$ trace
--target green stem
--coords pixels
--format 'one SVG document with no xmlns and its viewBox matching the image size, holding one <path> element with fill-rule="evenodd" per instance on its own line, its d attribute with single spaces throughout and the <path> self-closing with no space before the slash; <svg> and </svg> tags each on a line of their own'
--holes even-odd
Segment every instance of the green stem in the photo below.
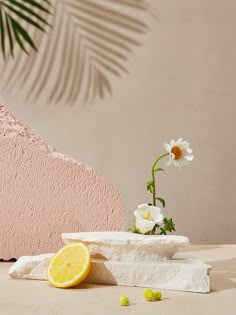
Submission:
<svg viewBox="0 0 236 315">
<path fill-rule="evenodd" d="M 162 155 L 156 159 L 153 165 L 152 169 L 152 173 L 153 189 L 153 206 L 156 206 L 156 190 L 155 175 L 155 168 L 160 159 L 164 157 L 169 155 L 169 153 L 166 153 Z"/>
</svg>

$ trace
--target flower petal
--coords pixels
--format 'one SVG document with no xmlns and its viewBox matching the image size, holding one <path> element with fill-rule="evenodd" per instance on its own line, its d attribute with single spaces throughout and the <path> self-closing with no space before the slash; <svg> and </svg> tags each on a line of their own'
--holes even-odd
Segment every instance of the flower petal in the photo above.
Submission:
<svg viewBox="0 0 236 315">
<path fill-rule="evenodd" d="M 135 217 L 143 220 L 147 220 L 147 221 L 149 220 L 145 219 L 146 216 L 149 208 L 145 209 L 147 210 L 141 209 L 135 210 L 134 213 Z"/>
<path fill-rule="evenodd" d="M 149 206 L 149 211 L 151 211 L 151 213 L 160 214 L 161 213 L 161 209 L 159 207 L 153 206 Z"/>
<path fill-rule="evenodd" d="M 140 210 L 135 210 L 134 213 L 134 215 L 136 218 L 143 219 L 143 218 L 142 214 Z"/>
<path fill-rule="evenodd" d="M 148 210 L 149 206 L 148 204 L 142 204 L 138 205 L 138 210 Z"/>
<path fill-rule="evenodd" d="M 155 223 L 163 223 L 164 218 L 163 214 L 160 213 L 157 220 L 156 219 Z"/>
<path fill-rule="evenodd" d="M 183 157 L 188 161 L 192 161 L 194 159 L 194 155 L 190 155 Z"/>
<path fill-rule="evenodd" d="M 135 222 L 136 229 L 137 227 L 143 235 L 144 234 L 152 230 L 155 224 L 155 222 L 154 221 L 150 221 L 138 219 L 136 219 Z"/>
<path fill-rule="evenodd" d="M 176 142 L 176 145 L 181 143 L 183 140 L 183 138 L 179 138 Z"/>
<path fill-rule="evenodd" d="M 192 150 L 190 147 L 190 143 L 182 138 L 178 138 L 176 142 L 173 138 L 170 142 L 170 144 L 165 143 L 164 146 L 165 149 L 170 153 L 169 156 L 170 157 L 166 164 L 168 166 L 172 165 L 172 164 L 176 167 L 181 167 L 188 164 L 187 161 L 191 161 L 194 159 L 194 155 L 191 155 L 193 151 Z M 176 159 L 175 153 L 174 155 L 172 152 L 172 150 L 174 146 L 178 146 L 181 151 L 181 156 Z"/>
<path fill-rule="evenodd" d="M 171 147 L 170 144 L 166 143 L 164 143 L 163 146 L 167 152 L 170 152 L 171 151 Z"/>
<path fill-rule="evenodd" d="M 181 167 L 181 164 L 175 160 L 174 159 L 173 163 L 175 167 Z"/>
<path fill-rule="evenodd" d="M 171 147 L 172 147 L 176 144 L 174 139 L 172 139 L 170 143 Z"/>
<path fill-rule="evenodd" d="M 182 149 L 187 149 L 188 148 L 190 144 L 186 141 L 183 141 L 180 145 Z"/>
<path fill-rule="evenodd" d="M 158 207 L 154 206 L 150 206 L 149 208 L 150 214 L 150 220 L 153 220 L 155 222 L 158 218 L 161 212 L 161 209 Z"/>
</svg>

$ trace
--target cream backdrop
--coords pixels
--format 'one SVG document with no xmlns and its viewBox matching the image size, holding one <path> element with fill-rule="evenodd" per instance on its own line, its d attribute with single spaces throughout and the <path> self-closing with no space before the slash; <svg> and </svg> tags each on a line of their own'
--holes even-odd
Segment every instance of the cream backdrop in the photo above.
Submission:
<svg viewBox="0 0 236 315">
<path fill-rule="evenodd" d="M 236 91 L 235 86 L 236 60 L 236 43 L 235 39 L 236 25 L 236 2 L 232 0 L 147 0 L 147 10 L 139 13 L 139 17 L 149 28 L 137 37 L 141 45 L 133 47 L 126 65 L 129 73 L 121 77 L 109 76 L 113 91 L 111 95 L 101 99 L 97 98 L 85 106 L 79 102 L 69 106 L 65 101 L 58 104 L 48 104 L 43 92 L 37 99 L 27 101 L 24 89 L 13 90 L 7 86 L 3 89 L 3 81 L 0 76 L 0 92 L 2 100 L 12 112 L 28 124 L 31 128 L 56 149 L 92 166 L 104 174 L 122 193 L 126 207 L 126 228 L 133 226 L 133 211 L 138 204 L 150 201 L 152 197 L 146 191 L 146 182 L 150 177 L 150 169 L 155 158 L 164 151 L 162 143 L 181 136 L 190 141 L 196 158 L 191 165 L 184 169 L 165 168 L 165 172 L 159 175 L 157 179 L 161 196 L 165 197 L 167 205 L 164 211 L 168 216 L 172 216 L 176 223 L 177 233 L 189 236 L 193 243 L 236 243 L 236 202 L 235 163 L 236 159 L 235 138 Z M 2 70 L 5 65 L 1 59 Z"/>
</svg>

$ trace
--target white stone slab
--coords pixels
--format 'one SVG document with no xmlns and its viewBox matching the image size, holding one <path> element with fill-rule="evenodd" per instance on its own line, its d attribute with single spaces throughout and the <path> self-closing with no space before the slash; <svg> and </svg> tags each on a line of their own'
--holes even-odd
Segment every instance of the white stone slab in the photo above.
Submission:
<svg viewBox="0 0 236 315">
<path fill-rule="evenodd" d="M 43 255 L 33 256 L 23 256 L 18 259 L 16 263 L 13 264 L 9 270 L 8 274 L 13 278 L 29 279 L 40 280 L 45 280 L 46 278 L 46 272 L 49 261 L 50 261 L 54 254 L 41 254 Z"/>
<path fill-rule="evenodd" d="M 62 238 L 66 244 L 76 242 L 82 242 L 87 245 L 90 251 L 91 257 L 96 258 L 112 260 L 117 261 L 117 260 L 128 261 L 157 261 L 161 259 L 171 258 L 176 253 L 180 247 L 186 246 L 190 243 L 188 238 L 184 236 L 170 235 L 144 235 L 127 232 L 83 232 L 79 233 L 63 233 Z"/>
<path fill-rule="evenodd" d="M 84 282 L 89 283 L 131 286 L 148 287 L 159 289 L 165 289 L 183 291 L 188 291 L 202 293 L 206 293 L 210 292 L 210 272 L 211 266 L 201 262 L 192 260 L 164 260 L 157 262 L 122 262 L 93 260 L 91 270 L 88 276 Z"/>
<path fill-rule="evenodd" d="M 209 273 L 212 266 L 193 260 L 164 260 L 157 262 L 136 262 L 110 261 L 95 259 L 93 259 L 90 273 L 84 282 L 96 284 L 117 285 L 132 286 L 149 287 L 163 289 L 206 293 L 210 291 L 210 278 Z M 43 280 L 47 280 L 46 271 L 49 262 L 53 255 L 54 254 L 44 254 L 46 255 L 34 256 L 23 256 L 10 268 L 9 275 L 14 278 Z"/>
</svg>

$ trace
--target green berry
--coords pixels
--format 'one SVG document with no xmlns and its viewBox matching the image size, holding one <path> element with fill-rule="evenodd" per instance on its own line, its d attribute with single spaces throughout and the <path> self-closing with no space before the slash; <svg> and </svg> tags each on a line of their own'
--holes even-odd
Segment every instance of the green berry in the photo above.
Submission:
<svg viewBox="0 0 236 315">
<path fill-rule="evenodd" d="M 159 291 L 154 291 L 153 294 L 156 301 L 158 301 L 162 299 L 162 293 Z"/>
<path fill-rule="evenodd" d="M 144 298 L 145 296 L 148 292 L 153 292 L 153 290 L 149 288 L 145 288 L 147 289 L 144 289 Z"/>
<path fill-rule="evenodd" d="M 144 296 L 147 301 L 152 301 L 156 298 L 154 298 L 154 294 L 152 290 L 153 289 L 147 288 L 144 290 Z"/>
<path fill-rule="evenodd" d="M 129 305 L 129 301 L 128 297 L 124 296 L 123 296 L 121 297 L 120 298 L 120 305 L 123 306 L 128 306 Z"/>
</svg>

